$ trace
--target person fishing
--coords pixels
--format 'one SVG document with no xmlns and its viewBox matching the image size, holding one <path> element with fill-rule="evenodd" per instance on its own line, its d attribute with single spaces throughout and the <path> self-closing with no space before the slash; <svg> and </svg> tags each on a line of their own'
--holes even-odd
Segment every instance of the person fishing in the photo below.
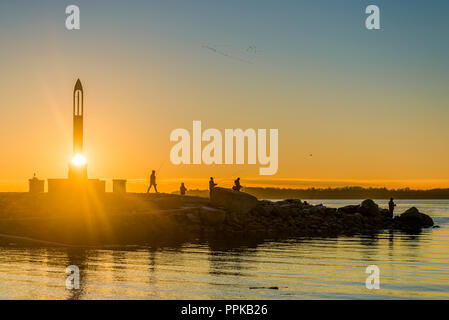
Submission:
<svg viewBox="0 0 449 320">
<path fill-rule="evenodd" d="M 390 200 L 388 204 L 389 206 L 389 212 L 391 217 L 393 217 L 394 207 L 397 205 L 394 203 L 394 199 L 392 198 L 390 198 Z"/>
<path fill-rule="evenodd" d="M 234 187 L 233 185 L 232 189 L 239 192 L 242 187 L 240 183 L 240 177 L 238 177 L 234 182 Z"/>
<path fill-rule="evenodd" d="M 218 185 L 214 182 L 214 181 L 213 177 L 210 177 L 209 185 L 209 189 L 210 193 L 211 193 L 214 187 Z"/>
<path fill-rule="evenodd" d="M 182 182 L 180 188 L 180 193 L 181 195 L 185 195 L 185 194 L 187 190 L 184 184 L 184 182 Z"/>
<path fill-rule="evenodd" d="M 152 186 L 154 186 L 155 192 L 158 193 L 157 189 L 156 178 L 155 170 L 152 170 L 152 173 L 150 177 L 150 184 L 147 190 L 147 192 L 148 194 Z"/>
</svg>

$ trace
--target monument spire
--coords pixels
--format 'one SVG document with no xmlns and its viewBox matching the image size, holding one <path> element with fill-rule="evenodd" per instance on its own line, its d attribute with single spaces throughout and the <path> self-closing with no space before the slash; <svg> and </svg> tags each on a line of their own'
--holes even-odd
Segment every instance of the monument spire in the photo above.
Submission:
<svg viewBox="0 0 449 320">
<path fill-rule="evenodd" d="M 83 152 L 83 131 L 84 109 L 84 96 L 83 87 L 80 80 L 77 78 L 73 92 L 73 108 L 72 112 L 73 118 L 73 152 L 71 160 L 68 164 L 68 179 L 48 179 L 48 193 L 59 193 L 64 194 L 65 197 L 77 197 L 84 193 L 83 197 L 95 195 L 95 199 L 99 199 L 96 197 L 105 193 L 105 181 L 97 179 L 89 179 L 87 173 L 87 168 L 88 164 Z M 121 182 L 122 187 L 123 189 L 123 182 Z"/>
<path fill-rule="evenodd" d="M 83 88 L 80 80 L 78 78 L 74 87 L 73 96 L 73 151 L 72 160 L 69 166 L 69 179 L 87 179 L 87 165 L 85 157 L 83 155 L 83 129 L 84 107 L 84 99 Z"/>
<path fill-rule="evenodd" d="M 83 98 L 83 88 L 80 80 L 78 79 L 75 85 L 73 95 L 73 149 L 74 155 L 81 154 L 83 153 L 83 116 L 84 112 L 83 103 L 84 102 Z"/>
</svg>

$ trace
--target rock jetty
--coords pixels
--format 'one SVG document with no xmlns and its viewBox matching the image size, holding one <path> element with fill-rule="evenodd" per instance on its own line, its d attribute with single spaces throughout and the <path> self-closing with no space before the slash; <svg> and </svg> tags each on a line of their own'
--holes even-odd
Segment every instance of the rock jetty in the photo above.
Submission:
<svg viewBox="0 0 449 320">
<path fill-rule="evenodd" d="M 211 199 L 169 194 L 127 194 L 121 195 L 109 193 L 99 199 L 81 201 L 67 197 L 63 199 L 55 198 L 48 194 L 0 194 L 0 238 L 8 235 L 73 245 L 88 245 L 107 244 L 130 245 L 163 241 L 221 237 L 233 238 L 255 236 L 261 239 L 285 237 L 329 237 L 374 234 L 384 230 L 398 230 L 410 233 L 419 233 L 421 229 L 433 226 L 433 219 L 414 207 L 392 217 L 387 209 L 380 208 L 374 201 L 369 199 L 357 204 L 336 208 L 327 207 L 323 205 L 313 205 L 298 199 L 289 199 L 276 202 L 258 199 L 246 193 L 223 188 L 215 188 L 211 193 Z"/>
</svg>

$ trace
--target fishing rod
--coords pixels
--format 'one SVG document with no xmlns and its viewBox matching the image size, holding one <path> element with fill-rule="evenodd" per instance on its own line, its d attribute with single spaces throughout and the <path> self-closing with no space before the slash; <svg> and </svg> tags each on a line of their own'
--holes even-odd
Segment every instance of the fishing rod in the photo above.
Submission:
<svg viewBox="0 0 449 320">
<path fill-rule="evenodd" d="M 162 161 L 161 164 L 157 170 L 154 171 L 158 174 L 159 174 L 159 173 L 165 164 L 167 159 L 166 159 Z M 132 179 L 126 179 L 129 181 L 146 181 L 149 179 L 143 178 L 136 178 Z"/>
<path fill-rule="evenodd" d="M 233 171 L 232 177 L 234 177 L 229 179 L 231 179 L 232 183 L 234 182 L 235 177 L 239 177 L 238 176 L 242 171 L 243 170 L 239 170 L 234 172 Z M 214 178 L 214 181 L 218 184 L 225 181 L 226 180 L 230 178 L 228 178 L 220 178 L 216 180 Z"/>
</svg>

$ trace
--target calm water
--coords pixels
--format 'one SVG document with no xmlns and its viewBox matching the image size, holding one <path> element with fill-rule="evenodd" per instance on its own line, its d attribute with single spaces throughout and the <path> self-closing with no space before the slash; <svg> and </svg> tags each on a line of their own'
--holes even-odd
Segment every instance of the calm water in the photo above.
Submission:
<svg viewBox="0 0 449 320">
<path fill-rule="evenodd" d="M 425 230 L 420 235 L 390 234 L 381 234 L 375 237 L 344 237 L 333 239 L 298 239 L 286 241 L 272 241 L 242 245 L 197 243 L 161 248 L 143 247 L 114 249 L 100 248 L 28 248 L 10 244 L 0 246 L 0 299 L 190 299 L 370 299 L 374 298 L 387 299 L 410 298 L 449 299 L 449 200 L 398 201 L 397 211 L 402 212 L 405 208 L 416 206 L 423 212 L 430 214 L 441 228 Z M 65 268 L 69 265 L 78 265 L 81 271 L 81 290 L 68 290 L 65 286 Z M 380 290 L 365 289 L 365 268 L 373 263 L 380 268 Z M 309 202 L 337 206 L 359 203 L 355 200 L 322 200 Z M 277 286 L 279 290 L 259 288 Z M 386 201 L 377 201 L 385 207 Z"/>
</svg>

